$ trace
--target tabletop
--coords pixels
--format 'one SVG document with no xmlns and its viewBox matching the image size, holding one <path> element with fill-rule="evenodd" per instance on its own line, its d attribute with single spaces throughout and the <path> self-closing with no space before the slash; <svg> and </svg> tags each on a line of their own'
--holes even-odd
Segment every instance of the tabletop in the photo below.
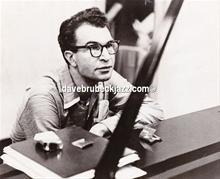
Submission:
<svg viewBox="0 0 220 179">
<path fill-rule="evenodd" d="M 205 171 L 204 166 L 213 166 L 210 168 L 214 168 L 220 164 L 220 107 L 218 106 L 207 109 L 176 117 L 163 121 L 160 124 L 157 128 L 156 134 L 162 138 L 162 142 L 158 142 L 151 145 L 139 140 L 135 137 L 131 139 L 129 147 L 136 149 L 141 159 L 135 165 L 148 172 L 147 178 L 174 178 L 181 175 L 181 173 L 186 173 L 201 168 L 201 171 Z M 0 166 L 0 178 L 29 178 L 27 175 L 4 164 Z"/>
</svg>

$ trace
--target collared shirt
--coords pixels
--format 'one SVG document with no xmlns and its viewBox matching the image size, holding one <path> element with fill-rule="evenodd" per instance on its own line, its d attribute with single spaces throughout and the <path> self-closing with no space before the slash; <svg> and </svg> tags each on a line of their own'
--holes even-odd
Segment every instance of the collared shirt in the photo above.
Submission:
<svg viewBox="0 0 220 179">
<path fill-rule="evenodd" d="M 34 85 L 30 85 L 26 90 L 23 102 L 20 107 L 17 115 L 17 119 L 11 134 L 12 141 L 15 142 L 23 140 L 33 136 L 39 132 L 51 130 L 54 131 L 61 129 L 70 125 L 84 126 L 87 119 L 92 119 L 92 125 L 100 122 L 106 126 L 111 132 L 115 129 L 122 109 L 128 98 L 130 93 L 126 92 L 102 90 L 100 88 L 111 87 L 110 89 L 118 89 L 126 87 L 128 88 L 133 87 L 127 80 L 120 76 L 117 72 L 113 71 L 112 76 L 108 81 L 99 83 L 99 91 L 95 91 L 92 94 L 87 106 L 83 106 L 80 102 L 80 98 L 76 90 L 76 86 L 72 80 L 68 66 L 66 65 L 56 71 L 49 73 L 40 78 Z M 142 125 L 155 123 L 159 120 L 163 120 L 162 111 L 159 105 L 150 98 L 146 96 L 141 107 L 136 121 Z"/>
</svg>

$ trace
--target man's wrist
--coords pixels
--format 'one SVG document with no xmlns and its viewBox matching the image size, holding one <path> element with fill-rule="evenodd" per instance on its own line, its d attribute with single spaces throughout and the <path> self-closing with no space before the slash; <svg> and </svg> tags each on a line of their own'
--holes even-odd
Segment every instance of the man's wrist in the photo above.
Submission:
<svg viewBox="0 0 220 179">
<path fill-rule="evenodd" d="M 94 125 L 90 130 L 90 132 L 97 135 L 102 136 L 107 135 L 105 134 L 109 133 L 109 129 L 103 124 L 102 123 L 98 123 Z"/>
</svg>

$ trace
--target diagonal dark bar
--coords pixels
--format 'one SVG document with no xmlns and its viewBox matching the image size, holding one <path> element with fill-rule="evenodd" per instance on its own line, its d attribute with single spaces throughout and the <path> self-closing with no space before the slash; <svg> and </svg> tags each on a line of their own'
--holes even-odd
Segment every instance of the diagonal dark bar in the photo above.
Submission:
<svg viewBox="0 0 220 179">
<path fill-rule="evenodd" d="M 109 179 L 114 178 L 115 172 L 117 169 L 117 165 L 119 160 L 123 153 L 124 149 L 128 143 L 133 126 L 141 105 L 143 100 L 145 96 L 145 93 L 137 93 L 132 92 L 124 108 L 123 112 L 116 128 L 112 135 L 108 145 L 99 163 L 96 168 L 95 175 L 95 179 Z M 140 71 L 135 82 L 135 86 L 150 86 L 152 82 L 155 73 L 158 66 L 164 49 L 168 40 L 170 34 L 174 25 L 176 18 L 179 12 L 183 2 L 183 0 L 172 0 L 172 1 L 162 21 L 158 30 L 155 34 L 150 52 L 146 58 Z"/>
</svg>

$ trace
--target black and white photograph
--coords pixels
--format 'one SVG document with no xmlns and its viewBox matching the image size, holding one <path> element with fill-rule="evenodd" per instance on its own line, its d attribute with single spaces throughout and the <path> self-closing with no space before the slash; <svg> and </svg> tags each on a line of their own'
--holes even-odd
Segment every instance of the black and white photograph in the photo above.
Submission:
<svg viewBox="0 0 220 179">
<path fill-rule="evenodd" d="M 0 5 L 0 35 L 0 102 L 0 179 L 8 179 L 53 178 L 92 179 L 220 179 L 220 0 L 1 0 Z"/>
</svg>

